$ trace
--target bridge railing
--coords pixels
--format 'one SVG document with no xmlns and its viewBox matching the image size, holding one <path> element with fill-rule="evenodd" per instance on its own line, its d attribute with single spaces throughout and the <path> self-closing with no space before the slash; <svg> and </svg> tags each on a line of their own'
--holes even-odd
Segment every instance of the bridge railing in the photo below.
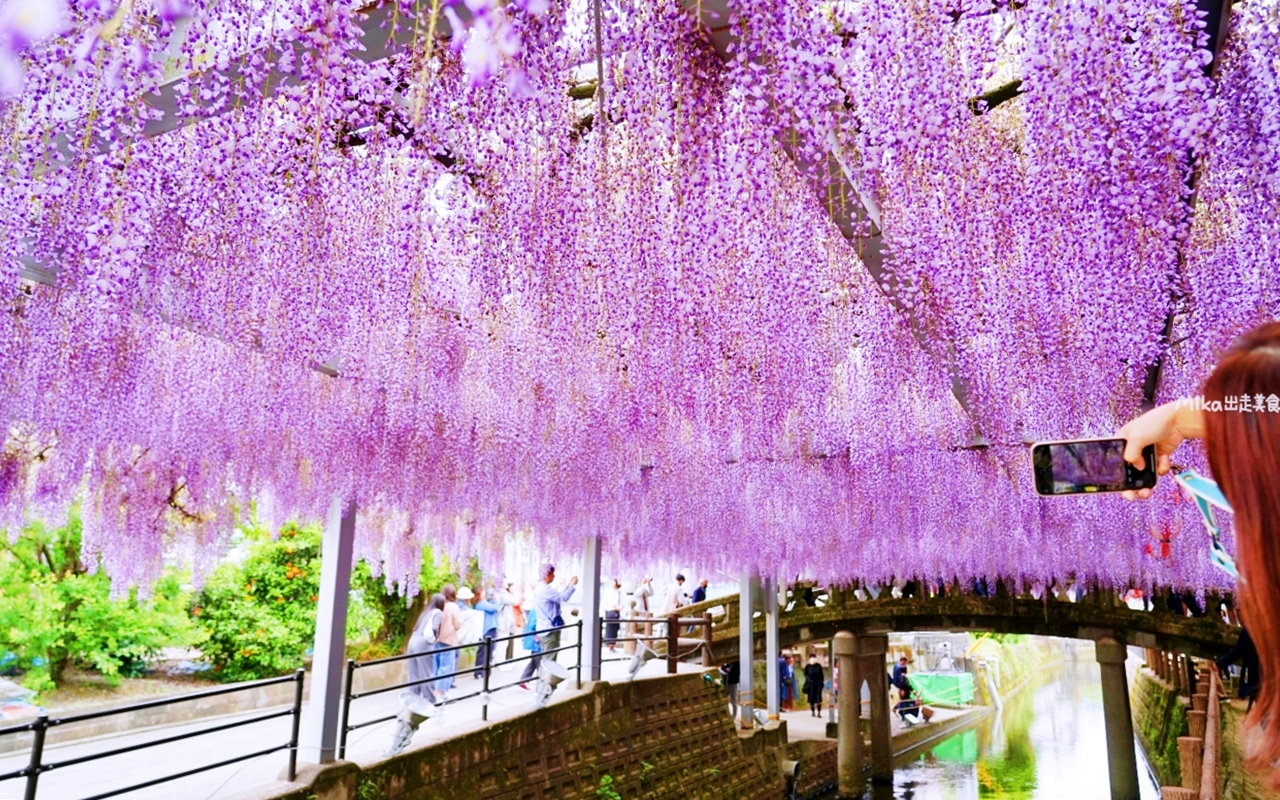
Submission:
<svg viewBox="0 0 1280 800">
<path fill-rule="evenodd" d="M 1177 737 L 1177 745 L 1179 754 L 1181 786 L 1161 786 L 1161 800 L 1219 800 L 1221 796 L 1220 764 L 1221 760 L 1220 705 L 1223 689 L 1213 662 L 1200 662 L 1200 669 L 1189 659 L 1170 659 L 1165 652 L 1147 650 L 1147 666 L 1176 692 L 1189 695 L 1192 709 L 1187 712 L 1188 736 Z M 1208 679 L 1197 679 L 1201 670 Z"/>
<path fill-rule="evenodd" d="M 700 652 L 703 667 L 712 666 L 713 618 L 710 611 L 703 611 L 701 616 L 696 617 L 688 613 L 689 605 L 681 608 L 682 614 L 672 614 L 660 617 L 605 618 L 600 620 L 602 627 L 602 642 L 607 645 L 621 643 L 625 646 L 652 642 L 651 649 L 658 655 L 665 657 L 669 674 L 676 674 L 678 661 Z M 618 656 L 603 657 L 601 661 L 614 661 L 629 660 L 634 657 L 631 653 Z M 660 634 L 650 633 L 653 625 L 665 625 L 665 631 Z M 701 637 L 680 636 L 682 629 L 691 634 L 696 628 Z M 618 626 L 615 636 L 610 636 L 610 625 Z"/>
<path fill-rule="evenodd" d="M 371 718 L 354 724 L 350 722 L 351 703 L 356 700 L 467 675 L 481 674 L 482 684 L 476 690 L 446 698 L 439 706 L 452 704 L 478 696 L 482 698 L 481 719 L 488 720 L 489 699 L 492 693 L 522 685 L 531 679 L 519 678 L 497 686 L 492 685 L 493 670 L 497 667 L 529 661 L 549 656 L 554 660 L 558 653 L 571 650 L 575 651 L 575 664 L 569 668 L 575 670 L 577 686 L 581 689 L 582 649 L 582 620 L 571 624 L 515 634 L 505 637 L 484 637 L 480 642 L 441 648 L 425 652 L 406 653 L 367 661 L 347 660 L 339 736 L 338 759 L 345 758 L 349 732 L 396 719 L 396 714 Z M 486 655 L 484 664 L 432 675 L 426 678 L 355 691 L 355 676 L 358 669 L 419 658 L 430 659 L 441 653 L 457 652 L 482 647 Z M 494 663 L 495 645 L 566 630 L 574 630 L 577 634 L 575 643 L 531 653 Z"/>
<path fill-rule="evenodd" d="M 212 762 L 202 766 L 83 798 L 83 800 L 100 800 L 281 751 L 288 750 L 288 780 L 295 779 L 300 716 L 304 689 L 304 670 L 298 669 L 294 674 L 127 705 L 108 709 L 52 718 L 42 712 L 34 721 L 0 729 L 0 736 L 15 735 L 32 732 L 33 738 L 28 766 L 21 769 L 0 775 L 0 782 L 25 778 L 24 800 L 36 800 L 39 776 L 46 772 L 113 757 L 136 751 L 288 716 L 292 717 L 290 741 L 272 747 Z M 44 762 L 45 733 L 50 729 L 167 705 L 199 701 L 212 697 L 236 693 L 289 682 L 295 683 L 293 704 L 288 708 L 264 713 L 247 718 L 203 727 L 197 730 L 51 762 Z"/>
</svg>

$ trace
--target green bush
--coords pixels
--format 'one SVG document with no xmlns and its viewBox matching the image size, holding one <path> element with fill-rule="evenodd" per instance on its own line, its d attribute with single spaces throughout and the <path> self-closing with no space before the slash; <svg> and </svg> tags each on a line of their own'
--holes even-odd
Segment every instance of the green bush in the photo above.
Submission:
<svg viewBox="0 0 1280 800">
<path fill-rule="evenodd" d="M 261 527 L 245 526 L 237 533 L 236 544 L 248 550 L 241 564 L 231 560 L 219 566 L 203 589 L 191 612 L 204 635 L 200 646 L 217 679 L 228 682 L 258 679 L 286 673 L 302 666 L 313 639 L 320 578 L 320 529 L 287 524 L 274 541 Z"/>
<path fill-rule="evenodd" d="M 320 527 L 288 524 L 283 527 L 274 541 L 265 529 L 251 525 L 242 526 L 233 542 L 245 551 L 243 559 L 226 561 L 211 577 L 191 611 L 204 635 L 200 646 L 218 681 L 244 681 L 284 674 L 301 667 L 313 642 L 316 609 L 320 587 Z M 421 608 L 421 595 L 413 605 L 395 590 L 388 592 L 382 578 L 375 578 L 363 560 L 353 567 L 347 611 L 346 635 L 348 656 L 362 660 L 401 652 L 411 620 Z M 458 580 L 445 559 L 437 561 L 426 547 L 421 577 L 423 590 L 437 591 L 445 582 Z"/>
<path fill-rule="evenodd" d="M 194 642 L 195 632 L 186 613 L 188 599 L 177 576 L 170 571 L 158 582 L 151 597 L 140 602 L 135 589 L 123 598 L 112 598 L 109 576 L 102 570 L 90 575 L 80 558 L 81 526 L 78 514 L 73 513 L 66 527 L 50 531 L 41 522 L 28 523 L 11 542 L 6 532 L 0 532 L 0 651 L 12 652 L 24 673 L 23 684 L 38 691 L 54 688 L 69 665 L 95 669 L 114 685 L 120 678 L 139 675 L 148 660 L 166 646 L 184 646 Z"/>
</svg>

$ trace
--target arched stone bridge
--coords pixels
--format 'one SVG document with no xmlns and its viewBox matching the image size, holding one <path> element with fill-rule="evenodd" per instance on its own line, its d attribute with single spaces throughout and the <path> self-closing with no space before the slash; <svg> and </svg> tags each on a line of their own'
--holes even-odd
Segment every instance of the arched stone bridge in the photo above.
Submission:
<svg viewBox="0 0 1280 800">
<path fill-rule="evenodd" d="M 931 597 L 893 598 L 886 593 L 878 599 L 859 600 L 852 590 L 812 588 L 813 606 L 806 602 L 802 586 L 789 593 L 787 606 L 778 610 L 779 645 L 783 648 L 830 639 L 839 629 L 862 635 L 873 632 L 960 631 L 1025 634 L 1095 640 L 1103 636 L 1121 635 L 1128 645 L 1211 658 L 1222 654 L 1235 642 L 1240 630 L 1219 620 L 1214 612 L 1199 618 L 1180 616 L 1165 610 L 1140 611 L 1131 609 L 1110 593 L 1094 592 L 1075 602 L 1047 594 L 1039 600 L 1026 595 L 985 597 L 956 593 Z M 721 663 L 739 658 L 739 597 L 736 593 L 682 608 L 681 617 L 689 618 L 711 611 L 713 620 L 712 661 Z M 756 613 L 753 623 L 757 651 L 764 651 L 764 614 Z"/>
</svg>

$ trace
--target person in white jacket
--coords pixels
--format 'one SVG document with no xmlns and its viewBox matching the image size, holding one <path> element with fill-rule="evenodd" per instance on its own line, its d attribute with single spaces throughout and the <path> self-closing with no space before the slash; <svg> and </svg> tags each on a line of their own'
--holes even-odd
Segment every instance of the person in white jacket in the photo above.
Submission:
<svg viewBox="0 0 1280 800">
<path fill-rule="evenodd" d="M 521 627 L 516 622 L 517 608 L 522 602 L 522 591 L 509 580 L 504 582 L 500 590 L 496 592 L 496 600 L 502 606 L 498 617 L 497 638 L 500 639 L 521 633 Z M 501 643 L 497 650 L 502 654 L 502 660 L 508 660 L 513 657 L 514 647 L 514 640 L 510 640 Z"/>
<path fill-rule="evenodd" d="M 667 589 L 663 614 L 668 615 L 678 612 L 678 609 L 687 604 L 687 596 L 682 588 L 686 578 L 681 574 L 677 574 L 675 582 Z"/>
</svg>

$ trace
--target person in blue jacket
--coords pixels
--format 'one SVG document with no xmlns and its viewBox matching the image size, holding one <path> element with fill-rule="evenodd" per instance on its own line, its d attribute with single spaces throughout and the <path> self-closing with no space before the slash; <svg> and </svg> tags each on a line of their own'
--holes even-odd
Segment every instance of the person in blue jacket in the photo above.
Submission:
<svg viewBox="0 0 1280 800">
<path fill-rule="evenodd" d="M 483 631 L 480 644 L 477 651 L 475 679 L 482 679 L 485 663 L 492 663 L 493 651 L 492 646 L 486 647 L 483 640 L 487 637 L 491 639 L 496 637 L 499 613 L 502 609 L 500 604 L 487 598 L 484 588 L 480 587 L 476 590 L 473 608 L 484 613 L 482 627 Z"/>
<path fill-rule="evenodd" d="M 530 608 L 525 613 L 526 623 L 524 628 L 526 635 L 523 639 L 523 644 L 526 650 L 533 654 L 522 674 L 519 686 L 523 689 L 529 690 L 527 682 L 530 678 L 536 675 L 540 662 L 540 654 L 543 649 L 541 635 L 536 633 L 538 625 L 538 615 L 535 608 Z"/>
</svg>

